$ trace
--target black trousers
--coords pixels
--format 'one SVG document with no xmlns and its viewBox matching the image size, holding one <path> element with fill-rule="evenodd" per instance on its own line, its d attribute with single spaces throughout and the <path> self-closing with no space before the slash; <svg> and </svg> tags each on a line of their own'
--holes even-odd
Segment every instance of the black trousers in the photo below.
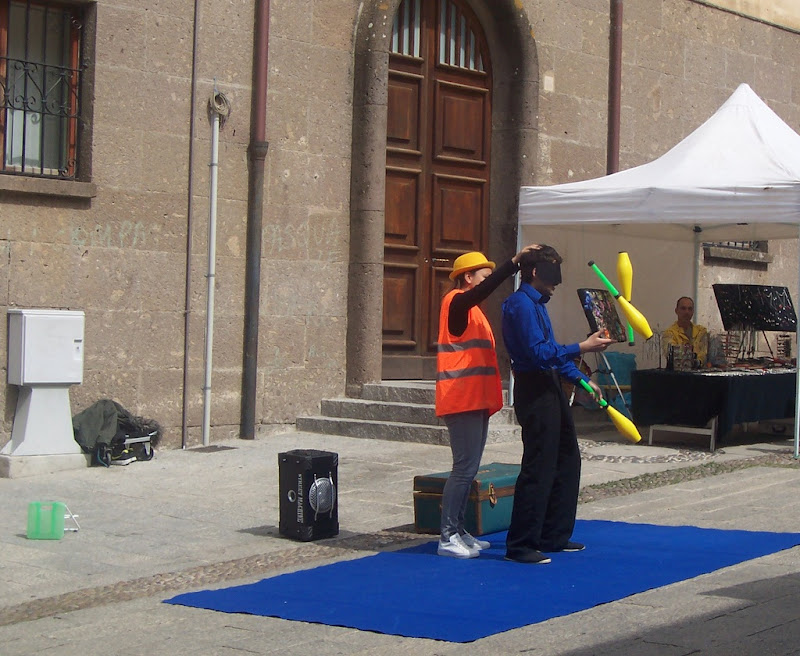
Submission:
<svg viewBox="0 0 800 656">
<path fill-rule="evenodd" d="M 549 372 L 515 373 L 514 407 L 517 418 L 522 428 L 523 454 L 520 473 L 516 483 L 511 521 L 507 537 L 507 556 L 518 557 L 530 551 L 556 551 L 564 547 L 573 533 L 576 515 L 580 480 L 581 462 L 576 433 L 569 405 L 557 374 L 554 370 Z"/>
</svg>

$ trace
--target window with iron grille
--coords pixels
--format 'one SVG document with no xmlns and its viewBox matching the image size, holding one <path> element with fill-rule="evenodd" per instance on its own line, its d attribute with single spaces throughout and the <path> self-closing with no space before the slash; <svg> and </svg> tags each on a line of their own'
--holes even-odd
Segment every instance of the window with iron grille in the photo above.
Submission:
<svg viewBox="0 0 800 656">
<path fill-rule="evenodd" d="M 28 0 L 0 0 L 0 133 L 0 173 L 71 179 L 75 178 L 78 162 L 81 63 L 80 59 L 82 23 L 80 7 L 51 3 L 32 2 Z"/>
<path fill-rule="evenodd" d="M 704 246 L 713 246 L 744 251 L 751 251 L 768 252 L 768 241 L 724 241 L 722 242 L 710 242 L 704 243 Z"/>
</svg>

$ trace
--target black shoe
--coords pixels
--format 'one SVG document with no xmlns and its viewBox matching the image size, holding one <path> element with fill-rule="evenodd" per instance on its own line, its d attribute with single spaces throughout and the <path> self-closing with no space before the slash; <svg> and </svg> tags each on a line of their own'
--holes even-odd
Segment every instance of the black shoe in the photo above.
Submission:
<svg viewBox="0 0 800 656">
<path fill-rule="evenodd" d="M 568 541 L 566 545 L 560 551 L 567 552 L 577 552 L 581 551 L 585 549 L 585 545 L 577 542 Z"/>
<path fill-rule="evenodd" d="M 521 563 L 532 564 L 546 564 L 551 562 L 550 558 L 538 551 L 533 550 L 521 554 L 517 556 L 512 556 L 506 553 L 505 560 Z"/>
</svg>

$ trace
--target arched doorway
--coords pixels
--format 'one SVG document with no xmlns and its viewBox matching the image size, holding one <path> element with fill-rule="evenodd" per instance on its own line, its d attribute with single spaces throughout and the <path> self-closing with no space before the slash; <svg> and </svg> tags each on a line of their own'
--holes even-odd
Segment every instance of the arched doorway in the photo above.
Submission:
<svg viewBox="0 0 800 656">
<path fill-rule="evenodd" d="M 355 35 L 350 211 L 350 240 L 348 290 L 346 395 L 358 397 L 364 385 L 382 380 L 383 351 L 384 263 L 389 62 L 394 20 L 402 0 L 364 0 Z M 520 184 L 534 184 L 538 145 L 539 65 L 532 28 L 526 14 L 514 0 L 468 1 L 483 28 L 492 57 L 491 184 L 487 254 L 495 260 L 510 256 L 516 244 L 516 220 Z M 495 294 L 498 302 L 490 301 L 485 308 L 491 321 L 498 322 L 500 294 Z"/>
<path fill-rule="evenodd" d="M 488 239 L 492 101 L 492 78 L 489 51 L 481 24 L 463 0 L 401 0 L 393 22 L 389 58 L 387 112 L 382 343 L 383 347 L 382 377 L 414 379 L 434 377 L 439 303 L 450 283 L 448 275 L 455 257 L 470 250 L 486 251 Z"/>
</svg>

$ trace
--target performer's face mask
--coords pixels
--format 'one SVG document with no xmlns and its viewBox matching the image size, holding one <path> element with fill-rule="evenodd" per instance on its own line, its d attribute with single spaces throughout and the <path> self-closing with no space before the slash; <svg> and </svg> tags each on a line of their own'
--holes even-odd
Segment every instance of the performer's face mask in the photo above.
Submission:
<svg viewBox="0 0 800 656">
<path fill-rule="evenodd" d="M 555 286 L 562 282 L 561 269 L 560 264 L 548 261 L 541 261 L 536 264 L 535 273 L 536 277 L 540 279 L 547 284 Z"/>
</svg>

